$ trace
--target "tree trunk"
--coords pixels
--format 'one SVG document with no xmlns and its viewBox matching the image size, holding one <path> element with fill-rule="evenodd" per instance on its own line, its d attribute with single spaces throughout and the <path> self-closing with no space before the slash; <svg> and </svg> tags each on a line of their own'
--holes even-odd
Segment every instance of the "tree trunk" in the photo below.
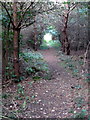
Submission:
<svg viewBox="0 0 90 120">
<path fill-rule="evenodd" d="M 19 40 L 20 30 L 16 30 L 12 31 L 14 32 L 14 39 L 13 43 L 14 49 L 13 53 L 14 55 L 14 71 L 17 78 L 19 78 Z"/>
<path fill-rule="evenodd" d="M 5 54 L 6 67 L 8 67 L 8 65 L 9 59 L 8 61 L 9 57 L 9 33 L 10 27 L 10 23 L 9 21 L 7 28 L 6 43 L 6 56 Z M 9 79 L 10 77 L 10 75 L 8 75 L 7 74 L 6 79 Z M 7 70 L 5 71 L 9 73 L 11 71 Z"/>
<path fill-rule="evenodd" d="M 34 24 L 34 50 L 37 51 L 37 31 L 36 24 L 36 20 L 34 16 L 35 23 Z"/>
<path fill-rule="evenodd" d="M 17 28 L 18 21 L 17 16 L 17 3 L 18 2 L 14 1 L 13 6 L 13 18 L 14 26 L 13 30 L 14 34 L 13 39 L 13 45 L 14 49 L 13 53 L 14 59 L 14 69 L 15 75 L 18 80 L 19 76 L 19 41 L 20 29 Z"/>
<path fill-rule="evenodd" d="M 6 74 L 7 71 L 6 68 L 8 65 L 8 60 L 9 54 L 8 56 L 9 51 L 8 47 L 9 49 L 9 42 L 8 44 L 9 40 L 9 34 L 10 24 L 9 22 L 8 26 L 4 27 L 3 31 L 4 29 L 3 33 L 4 31 L 4 39 L 2 43 L 3 45 L 3 51 L 1 52 L 3 52 L 2 56 L 3 62 L 2 67 L 2 71 L 3 79 L 4 81 L 8 79 L 10 77 L 7 75 Z"/>
<path fill-rule="evenodd" d="M 66 55 L 70 55 L 70 42 L 69 44 L 68 39 L 66 30 L 66 28 L 64 32 L 63 30 L 63 38 L 64 36 L 63 41 L 63 51 Z"/>
<path fill-rule="evenodd" d="M 2 62 L 3 60 L 2 65 L 2 75 L 3 83 L 6 79 L 6 77 L 5 73 L 6 69 L 5 70 L 6 64 L 5 57 L 6 51 L 4 47 L 5 47 L 5 43 L 3 43 L 7 41 L 5 41 L 6 39 L 6 31 L 4 29 L 3 33 L 4 31 L 4 37 L 2 43 Z M 5 27 L 5 29 L 6 29 L 6 28 Z"/>
<path fill-rule="evenodd" d="M 66 55 L 70 55 L 70 44 L 68 40 L 67 29 L 68 17 L 70 15 L 67 14 L 66 18 L 65 16 L 65 22 L 64 27 L 62 31 L 63 35 L 63 42 L 62 40 L 63 51 Z"/>
</svg>

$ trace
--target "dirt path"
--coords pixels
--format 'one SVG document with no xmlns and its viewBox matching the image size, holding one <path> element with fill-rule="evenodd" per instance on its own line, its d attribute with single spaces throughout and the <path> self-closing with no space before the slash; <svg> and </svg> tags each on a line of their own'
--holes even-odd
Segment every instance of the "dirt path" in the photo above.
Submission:
<svg viewBox="0 0 90 120">
<path fill-rule="evenodd" d="M 40 51 L 41 53 L 42 54 L 45 60 L 48 63 L 52 75 L 53 77 L 54 78 L 56 79 L 59 76 L 59 79 L 61 77 L 62 79 L 65 79 L 65 76 L 66 76 L 66 78 L 69 78 L 70 77 L 71 78 L 71 76 L 69 75 L 69 73 L 66 72 L 63 68 L 62 66 L 60 66 L 59 62 L 60 63 L 60 60 L 59 57 L 57 56 L 57 52 L 56 49 L 53 48 L 50 48 L 49 50 L 43 50 L 43 51 Z M 64 78 L 63 78 L 64 77 Z"/>
<path fill-rule="evenodd" d="M 28 107 L 27 112 L 26 110 L 25 115 L 27 114 L 28 117 L 35 118 L 66 118 L 66 117 L 68 118 L 73 114 L 69 113 L 68 113 L 73 106 L 74 108 L 73 97 L 73 89 L 70 87 L 72 86 L 76 84 L 77 84 L 77 80 L 74 78 L 63 69 L 58 62 L 59 58 L 58 60 L 57 54 L 55 49 L 50 48 L 49 50 L 38 51 L 41 52 L 43 54 L 44 58 L 47 62 L 51 70 L 52 74 L 52 80 L 41 80 L 35 83 L 34 86 L 35 97 L 34 101 L 32 101 Z"/>
<path fill-rule="evenodd" d="M 8 99 L 4 99 L 5 111 L 5 116 L 7 113 L 7 109 L 8 107 L 11 111 L 14 110 L 15 112 L 16 107 L 14 107 L 12 100 L 16 100 L 17 107 L 20 112 L 18 112 L 18 116 L 22 117 L 23 118 L 69 118 L 74 114 L 70 113 L 71 108 L 75 113 L 80 113 L 82 109 L 83 110 L 87 110 L 88 112 L 88 85 L 85 83 L 84 82 L 82 78 L 78 78 L 71 75 L 73 74 L 65 70 L 69 70 L 66 68 L 66 69 L 61 65 L 62 61 L 61 62 L 58 55 L 57 57 L 57 51 L 53 48 L 49 48 L 51 49 L 37 51 L 39 52 L 43 55 L 45 60 L 48 64 L 50 69 L 51 79 L 47 79 L 37 80 L 35 83 L 32 79 L 31 76 L 27 78 L 27 79 L 20 82 L 19 85 L 21 85 L 21 89 L 16 86 L 18 85 L 13 83 L 9 88 L 7 87 L 4 89 L 8 96 L 8 92 L 11 96 L 8 97 Z M 18 93 L 19 89 L 21 92 L 21 90 L 23 91 L 24 95 L 20 94 L 22 93 Z M 76 103 L 75 99 L 78 98 L 79 98 L 80 101 Z M 80 85 L 82 87 L 79 89 L 75 87 Z M 82 102 L 81 99 L 83 98 L 85 102 Z M 22 90 L 22 85 L 24 89 Z M 80 105 L 79 107 L 76 105 Z"/>
</svg>

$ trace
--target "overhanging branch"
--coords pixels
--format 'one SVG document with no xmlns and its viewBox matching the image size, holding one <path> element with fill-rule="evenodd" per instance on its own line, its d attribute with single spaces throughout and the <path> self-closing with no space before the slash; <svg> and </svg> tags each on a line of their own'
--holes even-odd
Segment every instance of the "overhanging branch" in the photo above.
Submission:
<svg viewBox="0 0 90 120">
<path fill-rule="evenodd" d="M 31 2 L 31 4 L 27 7 L 22 16 L 20 21 L 19 22 L 17 26 L 17 28 L 21 25 L 21 21 L 22 22 L 25 15 L 27 11 L 34 3 L 35 2 Z"/>
<path fill-rule="evenodd" d="M 27 23 L 19 27 L 21 29 L 23 29 L 33 24 L 34 22 L 35 24 L 35 21 L 31 21 L 33 22 Z"/>
<path fill-rule="evenodd" d="M 5 4 L 4 6 L 4 3 L 0 1 L 1 4 L 6 11 L 10 19 L 11 23 L 13 26 L 14 27 L 15 27 L 13 22 L 12 19 L 12 18 L 6 6 Z"/>
</svg>

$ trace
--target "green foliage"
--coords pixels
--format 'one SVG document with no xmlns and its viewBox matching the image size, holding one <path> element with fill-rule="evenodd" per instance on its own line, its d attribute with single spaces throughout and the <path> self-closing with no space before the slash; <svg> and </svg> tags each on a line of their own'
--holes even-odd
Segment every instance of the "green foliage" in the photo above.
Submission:
<svg viewBox="0 0 90 120">
<path fill-rule="evenodd" d="M 8 49 L 11 54 L 13 51 L 13 32 L 11 31 L 10 30 L 8 34 L 8 31 L 2 31 L 2 41 L 3 47 L 3 51 L 6 51 L 6 43 L 8 43 L 8 45 L 9 45 L 7 49 Z"/>
<path fill-rule="evenodd" d="M 72 107 L 69 113 L 72 113 L 73 114 L 72 118 L 77 118 L 84 119 L 87 115 L 87 110 L 85 109 L 80 110 L 82 111 L 76 112 Z M 77 106 L 77 107 L 81 108 L 83 106 L 84 102 L 85 102 L 83 97 L 77 97 L 74 101 Z"/>
<path fill-rule="evenodd" d="M 84 119 L 87 114 L 87 113 L 86 109 L 82 109 L 81 112 L 77 113 L 75 113 L 73 117 L 76 118 L 83 118 Z"/>
<path fill-rule="evenodd" d="M 35 70 L 33 68 L 29 67 L 27 67 L 26 70 L 27 74 L 34 73 L 35 73 Z"/>
<path fill-rule="evenodd" d="M 41 59 L 42 61 L 43 57 L 40 53 L 36 53 L 32 51 L 33 52 L 24 53 L 20 53 L 20 57 L 21 55 L 27 63 L 28 61 L 29 60 L 35 60 L 36 61 L 40 59 Z"/>
<path fill-rule="evenodd" d="M 87 110 L 86 109 L 82 109 L 80 112 L 76 112 L 72 107 L 71 110 L 68 112 L 73 114 L 74 115 L 70 118 L 80 119 L 78 118 L 83 119 L 87 116 Z"/>
<path fill-rule="evenodd" d="M 14 82 L 18 82 L 22 80 L 22 78 L 21 76 L 19 80 L 17 80 L 15 74 L 14 73 L 13 58 L 12 59 L 13 51 L 13 31 L 9 28 L 10 29 L 9 32 L 6 28 L 2 33 L 2 40 L 3 48 L 2 46 L 3 50 L 2 48 L 3 55 L 5 66 L 5 70 L 4 75 L 5 77 L 4 78 L 8 80 L 8 79 L 12 79 Z M 20 46 L 22 44 L 21 41 L 23 36 L 21 34 L 19 38 L 20 40 Z M 7 51 L 7 55 L 6 57 L 6 53 Z"/>
<path fill-rule="evenodd" d="M 75 102 L 77 106 L 77 107 L 81 107 L 84 103 L 85 102 L 83 98 L 81 97 L 77 97 L 75 100 Z"/>
<path fill-rule="evenodd" d="M 84 61 L 83 60 L 79 60 L 79 64 L 82 65 L 84 64 Z"/>
<path fill-rule="evenodd" d="M 75 88 L 77 89 L 81 89 L 83 87 L 80 85 L 76 85 Z"/>
<path fill-rule="evenodd" d="M 28 45 L 31 45 L 29 44 L 34 45 L 34 40 L 29 39 L 27 42 Z"/>
<path fill-rule="evenodd" d="M 26 44 L 25 43 L 23 40 L 23 36 L 24 35 L 20 34 L 19 38 L 20 42 L 19 40 L 20 47 L 22 47 Z"/>
<path fill-rule="evenodd" d="M 33 80 L 35 81 L 40 79 L 42 77 L 38 76 L 35 76 L 37 75 L 33 76 Z"/>
<path fill-rule="evenodd" d="M 15 78 L 13 67 L 13 64 L 10 62 L 8 62 L 8 64 L 5 68 L 5 75 L 7 79 Z"/>
<path fill-rule="evenodd" d="M 88 117 L 88 120 L 90 120 L 90 114 Z"/>
<path fill-rule="evenodd" d="M 2 96 L 2 98 L 6 99 L 11 96 L 10 95 L 9 93 L 3 93 Z"/>
<path fill-rule="evenodd" d="M 47 80 L 51 80 L 52 76 L 52 74 L 50 73 L 48 74 L 46 74 L 42 77 Z"/>
<path fill-rule="evenodd" d="M 64 0 L 63 4 L 70 4 L 72 2 L 68 1 L 70 2 L 65 2 Z"/>
<path fill-rule="evenodd" d="M 85 76 L 86 77 L 85 81 L 90 82 L 90 73 L 86 73 Z"/>
<path fill-rule="evenodd" d="M 43 59 L 43 57 L 40 53 L 32 52 L 34 51 L 27 53 L 20 53 L 20 57 L 24 60 L 24 64 L 26 65 L 25 70 L 24 72 L 28 75 L 32 75 L 33 76 L 33 80 L 34 78 L 35 80 L 40 78 L 40 76 L 41 76 L 45 73 L 49 74 L 47 73 L 49 73 L 49 69 L 47 64 L 46 63 Z"/>
<path fill-rule="evenodd" d="M 20 96 L 23 96 L 24 94 L 24 87 L 20 84 L 18 84 L 17 87 L 18 87 L 17 92 Z"/>
<path fill-rule="evenodd" d="M 46 31 L 46 33 L 50 33 L 55 36 L 58 36 L 58 33 L 55 28 L 51 26 L 52 27 L 49 27 Z"/>
<path fill-rule="evenodd" d="M 63 62 L 61 63 L 60 63 L 65 69 L 66 67 L 68 71 L 72 73 L 73 77 L 79 77 L 77 78 L 83 77 L 79 74 L 81 73 L 82 65 L 84 64 L 83 59 L 82 55 L 81 57 L 80 55 L 79 60 L 75 57 L 77 56 L 68 56 L 61 53 L 59 54 L 61 54 L 59 59 Z"/>
<path fill-rule="evenodd" d="M 20 82 L 26 78 L 24 76 L 20 76 L 17 80 L 16 77 L 16 75 L 13 75 L 14 79 L 12 80 L 17 83 Z"/>
<path fill-rule="evenodd" d="M 43 42 L 41 46 L 40 45 L 40 49 L 47 49 L 51 47 L 56 48 L 60 48 L 61 46 L 60 42 L 57 40 L 52 40 L 48 42 L 45 41 L 47 40 L 43 40 Z"/>
<path fill-rule="evenodd" d="M 23 105 L 23 110 L 26 106 L 26 100 L 24 100 Z"/>
<path fill-rule="evenodd" d="M 17 94 L 19 94 L 15 96 L 15 99 L 20 100 L 22 100 L 23 99 L 25 94 L 24 89 L 24 87 L 20 84 L 18 84 L 17 87 Z"/>
<path fill-rule="evenodd" d="M 37 50 L 40 46 L 41 42 L 40 35 L 38 35 L 35 41 L 33 36 L 32 39 L 27 40 L 27 42 L 26 42 L 28 46 L 29 46 L 34 49 L 37 48 Z M 36 43 L 35 44 L 35 42 L 36 42 Z"/>
<path fill-rule="evenodd" d="M 1 13 L 3 13 L 1 18 L 2 22 L 2 25 L 6 27 L 7 27 L 10 21 L 10 18 L 9 17 L 3 9 L 3 12 Z"/>
<path fill-rule="evenodd" d="M 49 49 L 49 45 L 48 47 L 46 41 L 44 41 L 40 47 L 40 49 L 46 50 L 44 49 Z"/>
<path fill-rule="evenodd" d="M 90 78 L 86 78 L 88 79 L 85 79 L 85 81 L 90 82 Z"/>
<path fill-rule="evenodd" d="M 8 120 L 11 120 L 9 119 L 13 120 L 17 117 L 16 112 L 15 114 L 15 110 L 14 112 L 10 112 L 8 115 Z"/>
<path fill-rule="evenodd" d="M 69 112 L 70 113 L 74 113 L 74 109 L 72 107 Z"/>
</svg>

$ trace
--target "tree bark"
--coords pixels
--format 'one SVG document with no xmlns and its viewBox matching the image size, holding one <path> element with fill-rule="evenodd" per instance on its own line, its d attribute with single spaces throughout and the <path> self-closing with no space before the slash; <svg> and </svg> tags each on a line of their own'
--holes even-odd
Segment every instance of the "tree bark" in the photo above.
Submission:
<svg viewBox="0 0 90 120">
<path fill-rule="evenodd" d="M 14 45 L 14 52 L 13 50 L 14 58 L 14 71 L 17 78 L 19 78 L 19 40 L 20 30 L 15 30 L 13 31 L 14 33 L 14 40 L 13 45 L 14 43 L 13 47 Z"/>
<path fill-rule="evenodd" d="M 63 37 L 62 41 L 63 43 L 62 42 L 63 51 L 66 55 L 70 55 L 70 44 L 68 40 L 67 30 L 68 20 L 70 13 L 76 6 L 76 4 L 75 4 L 72 6 L 71 6 L 67 3 L 65 6 L 67 10 L 66 11 L 63 16 L 64 18 L 64 27 L 62 31 Z"/>
<path fill-rule="evenodd" d="M 70 55 L 70 44 L 68 40 L 67 30 L 67 26 L 69 14 L 67 14 L 64 18 L 65 20 L 64 27 L 62 31 L 63 35 L 63 42 L 62 40 L 63 51 L 66 55 Z"/>
<path fill-rule="evenodd" d="M 5 41 L 6 40 L 6 31 L 5 30 L 6 30 L 6 28 L 4 28 L 5 30 L 2 31 L 4 32 L 4 38 L 2 42 L 2 60 L 3 62 L 2 62 L 2 79 L 3 79 L 3 83 L 6 80 L 6 75 L 5 75 L 5 72 L 6 72 L 5 66 L 6 67 L 5 54 L 6 54 L 6 50 L 5 49 L 7 47 L 5 45 L 4 42 L 7 42 Z M 5 40 L 4 40 L 5 39 Z M 5 48 L 4 47 L 5 47 Z"/>
<path fill-rule="evenodd" d="M 7 28 L 6 32 L 7 30 L 6 35 L 6 48 L 5 61 L 5 68 L 8 67 L 8 63 L 9 51 L 9 35 L 10 25 L 10 21 L 7 27 Z M 8 75 L 7 74 L 6 79 L 9 79 L 10 77 L 10 75 Z M 9 73 L 9 70 L 7 70 L 5 71 Z"/>
<path fill-rule="evenodd" d="M 13 45 L 14 49 L 13 53 L 14 59 L 14 72 L 17 79 L 19 78 L 19 40 L 20 30 L 21 29 L 17 28 L 18 23 L 17 16 L 17 4 L 15 1 L 13 4 L 13 20 L 15 28 L 14 26 L 13 31 L 14 34 L 13 39 Z"/>
<path fill-rule="evenodd" d="M 37 51 L 37 31 L 36 24 L 36 20 L 34 16 L 35 23 L 34 24 L 34 50 Z"/>
</svg>

